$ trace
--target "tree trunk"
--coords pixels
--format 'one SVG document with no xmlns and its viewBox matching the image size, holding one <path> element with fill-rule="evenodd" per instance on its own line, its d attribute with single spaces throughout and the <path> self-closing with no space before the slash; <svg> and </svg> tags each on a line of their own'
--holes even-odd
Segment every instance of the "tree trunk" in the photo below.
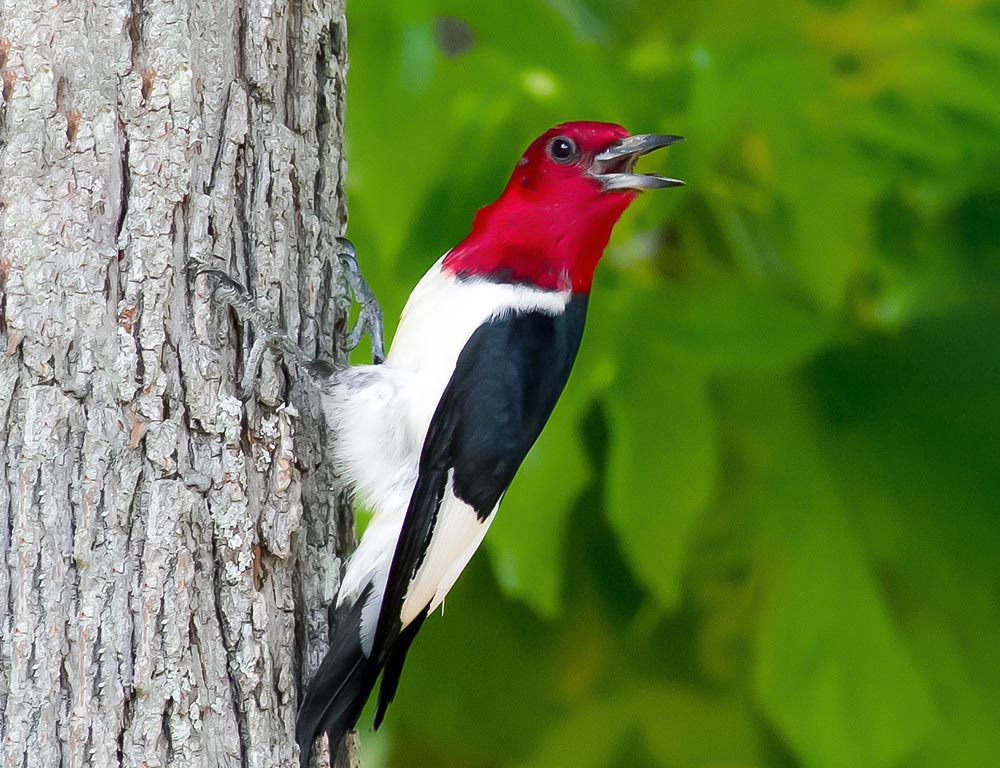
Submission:
<svg viewBox="0 0 1000 768">
<path fill-rule="evenodd" d="M 241 403 L 236 388 L 250 345 L 247 330 L 211 298 L 211 285 L 194 274 L 199 263 L 224 270 L 249 287 L 308 353 L 332 358 L 347 299 L 330 243 L 344 226 L 342 137 L 346 34 L 342 0 L 248 4 L 211 0 L 0 1 L 0 433 L 0 766 L 297 766 L 293 729 L 300 681 L 311 673 L 326 649 L 328 607 L 338 583 L 338 552 L 354 543 L 349 501 L 324 459 L 328 447 L 311 393 L 279 359 L 266 358 L 255 397 Z"/>
</svg>

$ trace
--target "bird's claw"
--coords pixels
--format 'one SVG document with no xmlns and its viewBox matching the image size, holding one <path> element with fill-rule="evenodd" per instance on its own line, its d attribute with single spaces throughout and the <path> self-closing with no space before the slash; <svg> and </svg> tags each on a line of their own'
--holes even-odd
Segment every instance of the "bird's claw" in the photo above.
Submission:
<svg viewBox="0 0 1000 768">
<path fill-rule="evenodd" d="M 215 280 L 214 295 L 227 303 L 236 313 L 241 322 L 248 323 L 255 332 L 254 342 L 249 352 L 240 386 L 240 397 L 246 399 L 252 393 L 265 352 L 268 348 L 275 353 L 289 356 L 315 379 L 321 380 L 329 377 L 337 366 L 333 362 L 308 360 L 296 343 L 283 332 L 243 286 L 223 271 L 202 267 L 195 272 Z M 345 267 L 352 298 L 360 307 L 358 318 L 343 344 L 343 349 L 348 352 L 357 347 L 366 332 L 371 339 L 373 363 L 380 364 L 385 360 L 382 312 L 373 292 L 360 272 L 353 244 L 345 238 L 337 238 L 338 255 Z"/>
<path fill-rule="evenodd" d="M 339 237 L 335 239 L 340 249 L 338 256 L 345 267 L 354 302 L 358 304 L 360 308 L 357 320 L 347 336 L 343 349 L 349 352 L 357 347 L 366 332 L 371 339 L 373 364 L 381 364 L 385 359 L 382 310 L 371 288 L 361 273 L 357 260 L 355 247 L 347 238 Z"/>
<path fill-rule="evenodd" d="M 269 349 L 278 354 L 287 353 L 299 364 L 305 365 L 309 363 L 299 348 L 284 332 L 280 330 L 250 294 L 245 287 L 220 270 L 210 269 L 199 269 L 196 275 L 204 275 L 217 281 L 213 294 L 227 303 L 236 313 L 241 322 L 247 323 L 253 328 L 255 335 L 254 342 L 249 352 L 240 386 L 240 398 L 246 400 L 253 391 L 265 351 Z"/>
</svg>

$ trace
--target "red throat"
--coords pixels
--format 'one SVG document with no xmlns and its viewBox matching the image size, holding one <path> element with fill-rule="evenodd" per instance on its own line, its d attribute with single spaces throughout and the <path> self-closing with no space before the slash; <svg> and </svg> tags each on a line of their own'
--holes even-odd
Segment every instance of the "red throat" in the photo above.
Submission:
<svg viewBox="0 0 1000 768">
<path fill-rule="evenodd" d="M 620 126 L 604 123 L 569 123 L 552 129 L 534 142 L 523 156 L 500 198 L 478 212 L 470 234 L 447 254 L 443 262 L 444 269 L 463 277 L 478 277 L 505 282 L 530 284 L 546 290 L 570 290 L 580 293 L 590 292 L 594 273 L 616 223 L 636 194 L 631 191 L 604 192 L 601 183 L 586 171 L 593 154 L 629 134 Z M 571 135 L 581 150 L 582 161 L 575 165 L 559 165 L 546 153 L 553 136 Z"/>
<path fill-rule="evenodd" d="M 476 217 L 471 233 L 445 256 L 443 267 L 460 276 L 477 276 L 506 282 L 531 284 L 546 290 L 570 290 L 587 294 L 591 288 L 594 272 L 608 242 L 613 227 L 628 204 L 626 200 L 613 207 L 607 206 L 598 212 L 590 213 L 554 205 L 540 211 L 534 206 L 525 206 L 501 197 L 497 202 L 480 210 Z"/>
</svg>

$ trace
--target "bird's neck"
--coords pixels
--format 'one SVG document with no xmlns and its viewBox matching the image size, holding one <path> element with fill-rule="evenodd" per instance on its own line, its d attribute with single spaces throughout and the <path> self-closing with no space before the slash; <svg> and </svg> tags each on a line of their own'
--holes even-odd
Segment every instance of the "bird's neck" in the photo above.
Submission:
<svg viewBox="0 0 1000 768">
<path fill-rule="evenodd" d="M 627 205 L 598 205 L 586 207 L 554 204 L 544 205 L 504 194 L 498 201 L 478 211 L 470 234 L 446 255 L 443 264 L 444 269 L 460 277 L 476 277 L 502 282 L 532 285 L 544 290 L 571 290 L 575 293 L 590 293 L 594 272 L 608 242 L 613 227 Z"/>
</svg>

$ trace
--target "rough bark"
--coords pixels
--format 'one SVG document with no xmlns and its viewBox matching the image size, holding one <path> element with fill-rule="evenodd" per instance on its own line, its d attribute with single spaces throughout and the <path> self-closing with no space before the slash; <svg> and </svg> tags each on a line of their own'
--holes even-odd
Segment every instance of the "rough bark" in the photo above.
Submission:
<svg viewBox="0 0 1000 768">
<path fill-rule="evenodd" d="M 323 459 L 327 446 L 311 395 L 280 360 L 265 359 L 258 392 L 245 404 L 236 395 L 251 332 L 210 300 L 210 286 L 193 276 L 196 263 L 225 270 L 251 288 L 308 353 L 332 356 L 346 301 L 330 244 L 344 225 L 341 151 L 346 60 L 343 0 L 241 3 L 230 0 L 0 0 L 0 402 L 0 766 L 297 766 L 292 736 L 300 674 L 309 675 L 325 650 L 328 606 L 337 584 L 337 551 L 353 543 L 351 507 Z"/>
</svg>

